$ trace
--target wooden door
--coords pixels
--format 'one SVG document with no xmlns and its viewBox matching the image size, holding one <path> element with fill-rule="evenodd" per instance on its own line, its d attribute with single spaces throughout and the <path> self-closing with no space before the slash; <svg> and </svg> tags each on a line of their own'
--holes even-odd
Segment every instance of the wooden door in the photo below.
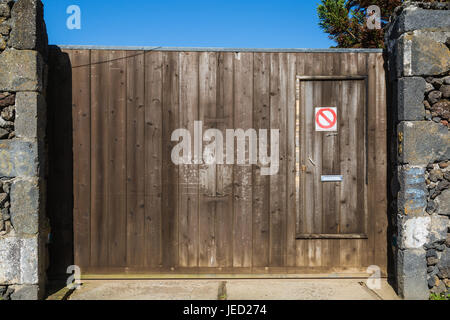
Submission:
<svg viewBox="0 0 450 320">
<path fill-rule="evenodd" d="M 346 77 L 333 79 L 333 77 L 306 78 L 300 78 L 300 106 L 298 115 L 300 124 L 301 150 L 300 154 L 301 172 L 299 184 L 300 200 L 297 239 L 367 239 L 366 227 L 367 216 L 366 196 L 367 176 L 366 93 L 366 82 L 365 77 Z M 336 127 L 326 129 L 337 121 Z M 320 131 L 322 122 L 325 131 Z M 331 110 L 332 110 L 324 114 L 321 110 Z"/>
</svg>

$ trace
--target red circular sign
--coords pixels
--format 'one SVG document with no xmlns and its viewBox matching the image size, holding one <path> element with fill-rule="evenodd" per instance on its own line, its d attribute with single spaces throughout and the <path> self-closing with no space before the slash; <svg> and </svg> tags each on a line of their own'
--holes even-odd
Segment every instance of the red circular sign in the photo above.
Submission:
<svg viewBox="0 0 450 320">
<path fill-rule="evenodd" d="M 334 110 L 330 108 L 323 108 L 318 111 L 316 115 L 316 122 L 319 127 L 323 129 L 328 129 L 332 128 L 335 125 L 337 120 L 337 116 Z M 324 113 L 326 112 L 330 112 L 332 115 L 332 119 L 331 119 Z M 322 124 L 320 120 L 320 118 L 323 118 L 323 122 L 327 124 Z"/>
</svg>

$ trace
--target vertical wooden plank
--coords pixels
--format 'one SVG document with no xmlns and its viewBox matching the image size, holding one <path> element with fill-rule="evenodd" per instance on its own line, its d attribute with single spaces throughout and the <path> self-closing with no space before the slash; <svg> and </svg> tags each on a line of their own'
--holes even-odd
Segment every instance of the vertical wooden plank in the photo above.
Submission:
<svg viewBox="0 0 450 320">
<path fill-rule="evenodd" d="M 193 163 L 193 156 L 194 122 L 199 120 L 199 54 L 195 52 L 180 52 L 180 128 L 185 128 L 191 133 L 191 164 L 184 164 L 179 166 L 180 174 L 180 187 L 179 199 L 180 203 L 179 224 L 180 243 L 179 246 L 179 265 L 185 267 L 193 267 L 198 266 L 199 234 L 199 186 L 198 165 Z"/>
<path fill-rule="evenodd" d="M 280 198 L 283 192 L 283 187 L 280 180 L 280 170 L 277 175 L 269 176 L 270 185 L 269 210 L 269 266 L 279 266 L 281 259 L 281 246 L 280 242 L 281 238 L 281 218 L 282 210 L 281 205 L 282 201 Z M 281 135 L 280 112 L 281 108 L 280 87 L 280 53 L 272 53 L 270 56 L 270 125 L 271 129 L 279 129 Z M 279 160 L 281 157 L 281 137 L 280 138 L 279 144 L 280 154 Z"/>
<path fill-rule="evenodd" d="M 217 246 L 217 263 L 219 267 L 232 267 L 233 263 L 233 202 L 233 165 L 226 164 L 226 153 L 223 165 L 217 165 L 217 180 L 216 191 L 221 200 L 217 202 L 216 208 L 217 228 L 216 232 Z M 234 127 L 234 84 L 233 80 L 234 70 L 233 61 L 234 57 L 234 53 L 220 53 L 219 56 L 217 78 L 217 118 L 224 119 L 218 123 L 218 129 L 225 133 L 226 129 L 230 129 Z"/>
<path fill-rule="evenodd" d="M 234 254 L 233 259 L 233 267 L 247 267 L 251 266 L 252 260 L 252 169 L 251 165 L 244 165 L 242 166 L 235 166 L 234 183 L 234 216 L 233 220 L 234 236 L 233 250 Z M 253 53 L 236 53 L 234 61 L 234 93 L 234 120 L 235 128 L 239 128 L 245 131 L 253 126 L 252 115 L 253 91 Z M 248 143 L 246 143 L 246 153 L 248 156 Z"/>
<path fill-rule="evenodd" d="M 296 256 L 296 242 L 295 238 L 296 234 L 296 212 L 297 208 L 296 203 L 296 176 L 297 172 L 296 167 L 296 86 L 297 60 L 295 54 L 287 54 L 287 95 L 286 130 L 286 142 L 287 164 L 286 168 L 287 172 L 286 177 L 287 181 L 286 198 L 287 203 L 286 234 L 286 266 L 290 267 L 295 266 Z"/>
<path fill-rule="evenodd" d="M 323 212 L 322 221 L 322 229 L 324 234 L 334 234 L 338 233 L 339 219 L 338 211 L 339 195 L 339 183 L 327 182 L 329 183 L 322 183 L 322 208 Z M 322 175 L 340 175 L 339 164 L 339 131 L 335 132 L 326 132 L 322 133 Z M 324 81 L 321 96 L 322 106 L 327 107 L 334 107 L 338 109 L 338 115 L 340 112 L 340 81 Z M 322 260 L 321 265 L 331 267 L 336 266 L 336 258 L 338 255 L 338 242 L 334 239 L 321 239 L 322 255 Z M 335 75 L 337 71 L 334 62 L 335 53 L 328 53 L 323 56 L 322 71 L 323 75 Z"/>
<path fill-rule="evenodd" d="M 343 81 L 342 84 L 341 98 L 342 102 L 342 111 L 340 112 L 343 116 L 338 124 L 340 139 L 339 151 L 340 153 L 340 168 L 341 174 L 345 177 L 345 181 L 341 182 L 340 206 L 339 210 L 340 214 L 339 233 L 346 233 L 348 229 L 345 225 L 347 216 L 351 210 L 351 185 L 349 177 L 350 170 L 349 165 L 348 156 L 350 152 L 350 141 L 349 118 L 349 106 L 351 99 L 351 93 L 350 89 L 351 81 Z M 348 240 L 339 240 L 340 250 L 340 266 L 351 266 L 353 252 L 352 251 L 352 241 Z M 343 57 L 342 62 L 342 72 L 347 75 L 351 73 L 351 65 L 350 54 L 346 53 Z"/>
<path fill-rule="evenodd" d="M 108 138 L 107 143 L 109 144 L 108 155 L 108 173 L 109 177 L 108 190 L 108 213 L 109 250 L 108 253 L 110 266 L 122 266 L 126 265 L 127 216 L 126 213 L 126 66 L 125 51 L 117 51 L 113 50 L 109 52 L 109 80 L 108 84 L 109 106 Z"/>
<path fill-rule="evenodd" d="M 375 264 L 379 266 L 384 274 L 387 275 L 387 258 L 388 254 L 386 241 L 387 237 L 386 235 L 388 226 L 387 215 L 387 132 L 386 84 L 385 79 L 384 59 L 382 53 L 374 54 L 376 58 L 376 90 L 374 88 L 376 100 L 376 113 L 375 117 L 376 125 L 375 133 L 376 151 L 376 180 L 375 184 L 376 188 L 375 207 L 374 213 L 376 214 L 375 223 L 375 242 L 374 251 L 375 249 L 374 258 Z"/>
<path fill-rule="evenodd" d="M 282 266 L 285 258 L 286 242 L 286 151 L 286 115 L 287 109 L 286 105 L 287 83 L 287 57 L 283 54 L 275 53 L 271 55 L 271 75 L 270 88 L 271 92 L 270 105 L 270 121 L 271 129 L 280 129 L 279 150 L 279 171 L 277 175 L 270 175 L 270 266 Z"/>
<path fill-rule="evenodd" d="M 312 151 L 312 154 L 309 155 L 313 161 L 314 181 L 314 205 L 313 232 L 318 234 L 323 233 L 323 218 L 324 214 L 323 207 L 323 198 L 321 177 L 323 166 L 323 153 L 322 155 L 323 139 L 324 133 L 315 131 L 315 108 L 323 105 L 322 98 L 322 93 L 325 89 L 324 82 L 313 82 L 313 103 L 311 106 L 313 116 L 310 119 L 313 123 L 312 127 L 314 139 Z M 318 53 L 314 55 L 313 72 L 314 75 L 324 75 L 324 71 L 326 63 L 325 57 L 326 57 L 324 53 Z"/>
<path fill-rule="evenodd" d="M 367 200 L 369 213 L 367 230 L 368 236 L 368 245 L 367 256 L 368 264 L 375 264 L 375 254 L 376 239 L 375 228 L 378 214 L 376 210 L 377 176 L 376 165 L 377 153 L 378 153 L 376 141 L 377 127 L 377 94 L 376 90 L 377 78 L 377 62 L 376 55 L 372 54 L 368 54 L 368 61 L 367 69 L 368 77 L 368 129 L 368 155 L 367 159 L 368 173 Z"/>
<path fill-rule="evenodd" d="M 340 233 L 349 233 L 358 232 L 355 227 L 357 224 L 357 196 L 358 192 L 357 187 L 357 156 L 356 152 L 357 138 L 357 118 L 356 118 L 358 107 L 358 86 L 356 81 L 344 81 L 342 90 L 343 108 L 342 114 L 346 116 L 341 117 L 342 124 L 338 127 L 341 131 L 340 136 L 340 153 L 341 171 L 346 180 L 342 183 L 341 194 L 341 216 Z M 340 240 L 340 262 L 341 266 L 356 266 L 358 263 L 357 244 L 357 240 Z M 356 53 L 347 53 L 345 69 L 348 75 L 353 75 L 358 73 L 358 62 Z"/>
<path fill-rule="evenodd" d="M 126 187 L 127 223 L 127 266 L 145 266 L 145 82 L 144 51 L 126 51 L 127 86 L 126 115 L 126 157 L 127 183 Z"/>
<path fill-rule="evenodd" d="M 303 146 L 301 150 L 302 156 L 302 163 L 305 167 L 305 171 L 303 173 L 303 189 L 301 193 L 303 201 L 303 215 L 303 233 L 314 233 L 315 192 L 314 188 L 315 168 L 317 165 L 313 158 L 315 134 L 314 120 L 313 99 L 313 83 L 310 81 L 302 81 L 301 84 L 300 96 L 301 104 L 302 134 L 301 145 Z M 314 55 L 308 52 L 305 56 L 305 64 L 304 71 L 305 75 L 313 75 L 312 67 L 314 62 Z"/>
<path fill-rule="evenodd" d="M 106 140 L 108 136 L 109 102 L 107 86 L 109 74 L 108 64 L 109 56 L 108 51 L 94 50 L 91 53 L 91 141 L 92 142 L 91 149 L 91 266 L 102 267 L 108 266 L 108 206 L 107 195 L 109 179 L 108 172 L 108 153 L 109 145 Z"/>
<path fill-rule="evenodd" d="M 287 54 L 280 54 L 280 103 L 279 107 L 280 137 L 279 171 L 278 174 L 280 179 L 279 182 L 281 187 L 280 200 L 280 241 L 280 258 L 279 262 L 280 266 L 286 266 L 287 234 L 287 198 L 288 200 L 287 191 L 287 129 L 288 99 L 288 58 Z"/>
<path fill-rule="evenodd" d="M 216 179 L 216 164 L 208 164 L 215 155 L 209 146 L 210 142 L 205 142 L 203 157 L 203 164 L 199 166 L 199 197 L 199 266 L 204 267 L 213 267 L 217 266 L 216 247 L 216 210 L 217 200 L 220 200 L 217 194 Z M 218 55 L 214 52 L 204 52 L 200 53 L 199 62 L 199 111 L 200 119 L 203 123 L 204 130 L 213 129 L 217 129 L 216 101 L 217 103 L 217 75 Z M 217 146 L 216 141 L 213 142 Z M 219 152 L 224 152 L 220 149 Z"/>
<path fill-rule="evenodd" d="M 358 110 L 364 106 L 359 105 L 359 81 L 348 81 L 348 100 L 346 116 L 347 116 L 346 139 L 347 144 L 345 153 L 342 154 L 342 158 L 347 164 L 346 179 L 347 177 L 347 196 L 349 200 L 349 206 L 347 211 L 342 216 L 343 220 L 342 229 L 342 233 L 357 233 L 358 221 L 358 194 L 358 186 L 357 182 L 358 176 L 358 155 L 357 150 L 358 140 L 358 123 L 364 123 L 364 121 L 358 121 Z M 358 56 L 354 53 L 350 53 L 349 70 L 350 74 L 358 74 Z"/>
<path fill-rule="evenodd" d="M 257 267 L 264 267 L 269 266 L 269 217 L 270 181 L 270 177 L 261 175 L 261 165 L 254 166 L 253 175 L 253 179 L 254 183 L 253 188 L 253 259 L 252 266 Z M 253 124 L 255 129 L 259 134 L 259 139 L 261 139 L 260 129 L 267 129 L 267 155 L 270 156 L 270 59 L 270 54 L 266 53 L 255 53 L 254 58 L 254 89 Z M 261 155 L 261 150 L 258 154 Z"/>
<path fill-rule="evenodd" d="M 298 81 L 297 83 L 296 120 L 296 168 L 297 172 L 296 181 L 296 202 L 297 206 L 296 211 L 296 233 L 307 233 L 306 210 L 306 199 L 305 188 L 307 175 L 306 168 L 305 156 L 306 146 L 305 109 L 304 107 L 306 87 L 304 81 Z M 307 266 L 307 255 L 306 257 L 307 244 L 307 240 L 296 240 L 296 267 Z M 312 61 L 308 61 L 310 56 L 306 53 L 299 53 L 296 55 L 297 61 L 297 75 L 301 76 L 307 74 L 308 64 Z"/>
<path fill-rule="evenodd" d="M 337 183 L 322 183 L 322 191 L 323 213 L 322 228 L 324 234 L 333 234 L 338 233 L 338 220 L 336 204 L 336 187 Z M 322 175 L 339 175 L 340 171 L 338 166 L 339 162 L 338 146 L 339 140 L 339 132 L 323 132 L 322 169 Z M 340 113 L 339 98 L 339 81 L 324 81 L 323 84 L 321 100 L 324 107 L 333 107 L 338 108 L 338 114 Z M 324 64 L 324 73 L 328 75 L 333 75 L 333 58 L 332 54 L 326 54 Z"/>
<path fill-rule="evenodd" d="M 160 267 L 162 264 L 162 177 L 163 145 L 162 141 L 163 135 L 162 107 L 163 99 L 162 93 L 163 83 L 163 56 L 161 52 L 145 52 L 145 71 L 145 170 L 144 174 L 145 178 L 145 248 L 146 266 L 151 267 Z"/>
<path fill-rule="evenodd" d="M 164 142 L 163 147 L 162 165 L 163 163 L 162 178 L 163 185 L 162 192 L 162 242 L 164 249 L 162 253 L 163 266 L 173 268 L 178 264 L 178 176 L 179 172 L 178 167 L 171 161 L 171 152 L 176 143 L 171 140 L 172 132 L 179 127 L 179 52 L 163 52 L 163 132 L 162 141 Z"/>
<path fill-rule="evenodd" d="M 69 53 L 72 66 L 72 110 L 73 132 L 73 177 L 74 215 L 73 219 L 74 229 L 74 258 L 75 264 L 81 267 L 89 266 L 90 262 L 90 206 L 91 200 L 90 196 L 91 180 L 90 172 L 91 132 L 90 87 L 90 50 L 76 50 Z"/>
<path fill-rule="evenodd" d="M 336 142 L 335 149 L 336 154 L 334 158 L 333 168 L 341 175 L 343 172 L 340 165 L 341 157 L 340 158 L 341 150 L 341 138 L 340 133 L 342 129 L 339 122 L 345 117 L 343 106 L 342 91 L 343 82 L 335 83 L 334 93 L 336 97 L 338 112 L 338 138 Z M 335 214 L 336 232 L 340 234 L 340 221 L 342 213 L 341 210 L 341 194 L 342 184 L 338 182 L 335 186 Z M 330 255 L 329 262 L 331 266 L 340 266 L 340 249 L 341 240 L 334 239 L 330 241 L 330 249 L 329 247 Z M 344 53 L 333 54 L 333 74 L 338 75 L 345 75 L 346 71 L 342 63 L 345 57 Z"/>
<path fill-rule="evenodd" d="M 304 118 L 303 145 L 303 157 L 306 169 L 304 181 L 304 192 L 303 190 L 305 226 L 306 233 L 320 233 L 322 217 L 321 202 L 321 188 L 319 179 L 321 164 L 321 136 L 315 130 L 314 117 L 315 105 L 320 102 L 320 94 L 321 84 L 313 81 L 302 81 L 303 109 L 302 114 Z M 305 240 L 304 248 L 305 264 L 308 266 L 320 266 L 320 248 L 321 240 Z M 310 55 L 311 67 L 318 63 L 316 56 Z M 308 75 L 316 75 L 315 69 L 308 69 Z"/>
<path fill-rule="evenodd" d="M 347 156 L 349 152 L 349 128 L 348 117 L 349 93 L 350 95 L 349 88 L 350 81 L 343 81 L 341 87 L 341 107 L 340 114 L 342 114 L 338 123 L 338 127 L 340 139 L 339 143 L 340 163 L 340 171 L 343 176 L 347 177 L 349 172 Z M 343 225 L 343 221 L 344 217 L 350 209 L 349 202 L 350 202 L 349 193 L 350 192 L 348 179 L 341 184 L 340 205 L 339 211 L 340 215 L 339 233 L 345 232 L 346 229 Z M 349 53 L 342 54 L 341 66 L 342 74 L 347 75 L 350 73 Z"/>
<path fill-rule="evenodd" d="M 342 84 L 342 114 L 346 116 L 340 118 L 341 122 L 339 125 L 340 133 L 340 164 L 341 174 L 345 177 L 345 181 L 341 185 L 341 193 L 340 218 L 339 233 L 348 233 L 349 226 L 347 217 L 352 214 L 351 212 L 352 208 L 351 203 L 352 199 L 351 190 L 351 179 L 349 158 L 350 152 L 350 129 L 349 118 L 352 90 L 350 81 L 344 81 Z M 348 267 L 353 265 L 354 255 L 355 248 L 352 240 L 340 240 L 340 266 Z M 345 54 L 344 67 L 346 74 L 350 74 L 351 67 L 350 54 Z"/>
<path fill-rule="evenodd" d="M 357 187 L 357 222 L 355 227 L 358 232 L 367 234 L 367 221 L 368 217 L 367 200 L 367 149 L 367 81 L 357 81 L 358 103 L 356 119 L 357 117 L 356 135 L 357 143 L 356 147 L 357 167 L 356 183 Z M 358 266 L 367 267 L 368 265 L 367 259 L 369 251 L 368 246 L 368 241 L 365 239 L 357 242 Z M 367 74 L 367 53 L 358 53 L 357 58 L 358 74 Z"/>
<path fill-rule="evenodd" d="M 320 178 L 323 171 L 323 147 L 324 133 L 315 131 L 315 108 L 323 106 L 324 102 L 322 99 L 322 94 L 327 88 L 325 84 L 328 82 L 313 82 L 313 106 L 312 104 L 313 115 L 312 119 L 313 124 L 314 136 L 313 153 L 312 158 L 314 161 L 314 195 L 315 207 L 313 223 L 314 221 L 313 229 L 315 233 L 324 233 L 323 226 L 324 215 L 323 198 L 323 185 Z M 325 53 L 316 53 L 314 57 L 312 69 L 313 75 L 326 75 L 327 62 Z M 317 256 L 317 252 L 321 252 L 321 246 L 324 241 L 322 240 L 310 242 L 310 254 L 315 255 L 316 264 L 321 266 L 321 255 Z"/>
<path fill-rule="evenodd" d="M 315 130 L 315 108 L 322 105 L 322 91 L 325 89 L 324 82 L 320 81 L 312 81 L 312 104 L 307 106 L 310 110 L 311 115 L 308 121 L 311 121 L 311 128 L 313 141 L 311 152 L 308 156 L 314 176 L 313 181 L 313 192 L 314 209 L 312 221 L 313 221 L 313 232 L 318 234 L 323 233 L 323 201 L 321 176 L 323 167 L 322 162 L 323 161 L 322 154 L 322 142 L 324 133 Z M 317 59 L 315 64 L 319 64 L 321 60 Z"/>
<path fill-rule="evenodd" d="M 362 233 L 366 232 L 366 223 L 365 225 L 367 211 L 366 208 L 366 155 L 366 128 L 367 120 L 366 122 L 367 113 L 366 115 L 367 99 L 366 94 L 367 86 L 366 81 L 356 81 L 357 89 L 357 99 L 356 122 L 356 148 L 355 152 L 357 168 L 356 169 L 357 206 L 357 222 L 354 229 Z M 358 53 L 357 58 L 358 74 L 366 74 L 367 68 L 366 53 Z"/>
<path fill-rule="evenodd" d="M 311 240 L 307 240 L 307 266 L 310 267 L 318 267 L 322 266 L 322 247 L 321 245 L 323 241 L 322 239 L 315 239 Z"/>
</svg>

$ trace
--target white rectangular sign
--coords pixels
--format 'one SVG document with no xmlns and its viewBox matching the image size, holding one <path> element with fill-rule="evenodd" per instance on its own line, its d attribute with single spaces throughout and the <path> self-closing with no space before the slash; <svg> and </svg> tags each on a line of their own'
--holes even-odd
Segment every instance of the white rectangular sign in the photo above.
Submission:
<svg viewBox="0 0 450 320">
<path fill-rule="evenodd" d="M 321 181 L 324 182 L 339 182 L 343 181 L 343 176 L 341 175 L 322 175 L 321 177 Z"/>
<path fill-rule="evenodd" d="M 315 125 L 316 131 L 337 131 L 337 121 L 338 123 L 337 114 L 337 108 L 333 107 L 317 107 L 319 108 L 315 108 Z"/>
</svg>

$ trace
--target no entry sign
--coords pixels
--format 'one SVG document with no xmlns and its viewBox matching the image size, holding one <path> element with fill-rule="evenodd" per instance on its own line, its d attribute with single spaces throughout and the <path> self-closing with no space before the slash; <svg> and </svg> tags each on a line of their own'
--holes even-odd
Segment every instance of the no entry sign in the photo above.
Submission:
<svg viewBox="0 0 450 320">
<path fill-rule="evenodd" d="M 316 131 L 337 131 L 337 108 L 329 107 L 321 107 L 315 109 L 315 123 Z"/>
</svg>

